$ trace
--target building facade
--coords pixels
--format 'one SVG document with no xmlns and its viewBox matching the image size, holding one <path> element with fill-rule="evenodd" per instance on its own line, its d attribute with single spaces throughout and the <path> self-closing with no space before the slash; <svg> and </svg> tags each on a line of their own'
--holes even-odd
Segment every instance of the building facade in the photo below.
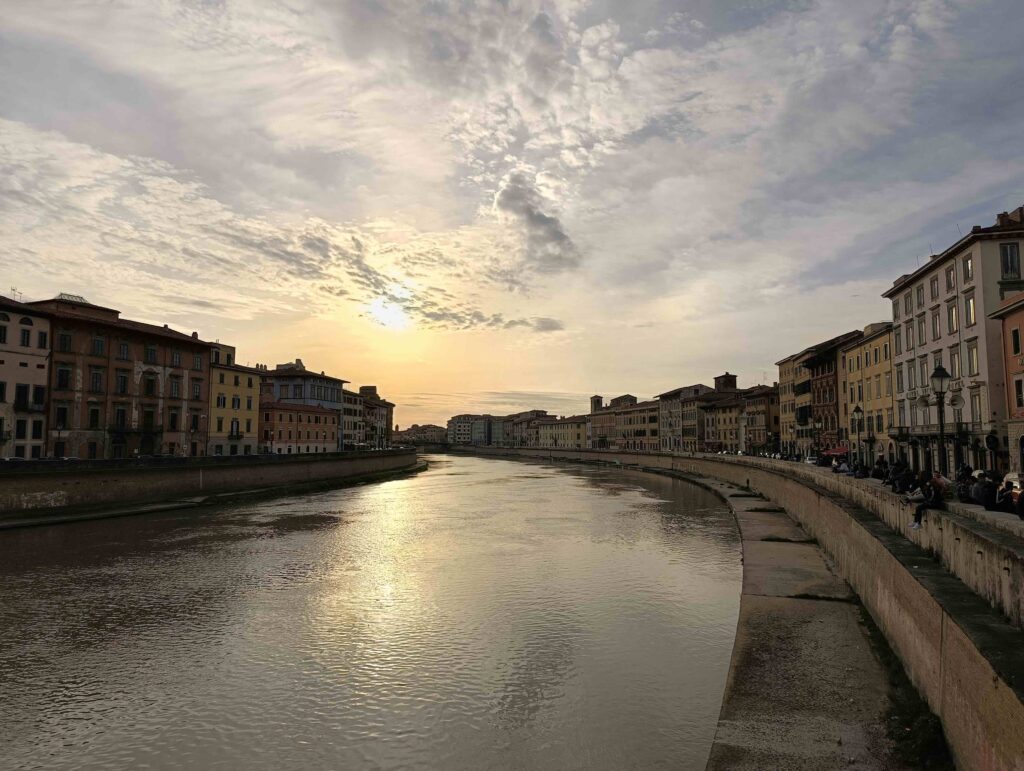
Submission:
<svg viewBox="0 0 1024 771">
<path fill-rule="evenodd" d="M 587 428 L 588 418 L 585 414 L 567 417 L 553 418 L 538 421 L 539 446 L 551 448 L 587 449 Z"/>
<path fill-rule="evenodd" d="M 739 424 L 738 451 L 755 455 L 779 452 L 780 440 L 780 407 L 778 386 L 757 385 L 743 391 L 741 397 L 743 406 Z"/>
<path fill-rule="evenodd" d="M 699 408 L 697 398 L 714 390 L 710 387 L 701 383 L 676 389 L 656 396 L 659 403 L 659 445 L 662 452 L 696 451 L 699 439 L 703 436 L 702 420 L 698 430 L 697 412 Z"/>
<path fill-rule="evenodd" d="M 1022 346 L 1022 334 L 1024 334 L 1024 292 L 1007 298 L 989 317 L 1000 322 L 1004 361 L 1004 369 L 1006 389 L 1005 394 L 1007 413 L 1006 425 L 1009 451 L 1009 470 L 1019 473 L 1024 472 L 1024 346 Z"/>
<path fill-rule="evenodd" d="M 276 365 L 274 369 L 262 368 L 262 383 L 261 398 L 293 404 L 323 407 L 337 411 L 341 416 L 348 403 L 343 386 L 349 381 L 328 375 L 323 371 L 318 373 L 307 369 L 302 360 L 297 358 L 294 362 Z M 343 432 L 338 432 L 338 450 L 353 449 L 351 441 L 346 438 Z M 349 442 L 349 446 L 344 446 L 344 442 Z M 356 429 L 353 425 L 353 437 Z"/>
<path fill-rule="evenodd" d="M 384 449 L 391 446 L 393 430 L 395 405 L 379 396 L 376 385 L 360 386 L 359 395 L 362 403 L 363 415 L 364 441 L 370 449 Z"/>
<path fill-rule="evenodd" d="M 62 294 L 53 299 L 28 304 L 51 315 L 51 350 L 48 455 L 90 458 L 119 458 L 150 454 L 201 455 L 206 453 L 210 369 L 209 362 L 210 344 L 199 339 L 197 332 L 189 335 L 159 326 L 123 319 L 117 310 L 89 304 L 83 297 Z"/>
<path fill-rule="evenodd" d="M 915 467 L 937 467 L 939 448 L 938 411 L 930 386 L 931 374 L 940 363 L 951 374 L 951 399 L 960 406 L 945 409 L 945 452 L 949 469 L 964 461 L 975 467 L 1005 467 L 1009 464 L 1005 368 L 1001 319 L 988 317 L 1006 300 L 1024 289 L 1019 256 L 1024 238 L 1024 206 L 1011 213 L 1001 213 L 992 227 L 974 227 L 967 235 L 911 273 L 900 276 L 883 296 L 892 302 L 895 409 L 896 424 L 890 434 Z"/>
<path fill-rule="evenodd" d="M 0 297 L 0 458 L 40 458 L 46 456 L 46 430 L 50 356 L 50 316 L 33 307 L 5 297 Z"/>
<path fill-rule="evenodd" d="M 840 423 L 848 429 L 844 440 L 854 458 L 870 465 L 880 456 L 894 462 L 897 456 L 895 440 L 889 437 L 888 431 L 894 424 L 894 406 L 892 344 L 892 322 L 881 322 L 869 325 L 864 329 L 862 337 L 843 347 L 840 362 Z"/>
<path fill-rule="evenodd" d="M 287 455 L 292 454 L 310 454 L 336 452 L 338 448 L 339 416 L 336 410 L 320 406 L 270 400 L 266 398 L 260 404 L 261 415 L 259 452 L 263 453 Z"/>
<path fill-rule="evenodd" d="M 259 408 L 262 370 L 237 364 L 235 347 L 216 342 L 212 345 L 210 356 L 210 379 L 209 427 L 207 450 L 207 455 L 255 455 L 259 449 Z"/>
<path fill-rule="evenodd" d="M 472 429 L 474 421 L 483 416 L 468 414 L 455 415 L 447 421 L 447 440 L 449 444 L 456 445 L 468 445 L 472 443 Z"/>
</svg>

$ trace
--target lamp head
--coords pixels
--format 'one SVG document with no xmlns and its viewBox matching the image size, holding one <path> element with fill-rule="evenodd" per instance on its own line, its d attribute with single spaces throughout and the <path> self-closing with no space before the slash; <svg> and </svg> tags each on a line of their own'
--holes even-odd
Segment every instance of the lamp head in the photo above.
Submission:
<svg viewBox="0 0 1024 771">
<path fill-rule="evenodd" d="M 859 418 L 863 413 L 863 411 L 859 404 L 852 410 L 853 414 Z"/>
<path fill-rule="evenodd" d="M 950 374 L 946 371 L 942 364 L 938 364 L 930 377 L 930 381 L 932 389 L 937 395 L 945 394 L 948 389 L 951 378 Z"/>
</svg>

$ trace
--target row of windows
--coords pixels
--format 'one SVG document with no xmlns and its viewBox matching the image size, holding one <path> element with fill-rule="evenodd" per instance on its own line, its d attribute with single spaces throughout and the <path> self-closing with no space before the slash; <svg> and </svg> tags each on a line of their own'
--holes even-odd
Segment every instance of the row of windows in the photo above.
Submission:
<svg viewBox="0 0 1024 771">
<path fill-rule="evenodd" d="M 956 334 L 959 330 L 959 315 L 956 301 L 947 304 L 946 311 L 946 330 L 949 335 Z M 971 294 L 964 298 L 964 319 L 965 327 L 972 327 L 977 323 L 975 297 Z M 931 340 L 936 341 L 942 337 L 941 314 L 939 310 L 934 310 L 931 315 Z M 917 320 L 917 345 L 924 345 L 927 341 L 928 326 L 926 318 L 923 314 Z M 906 350 L 910 351 L 915 348 L 915 327 L 913 321 L 907 321 L 903 328 L 905 332 Z M 903 351 L 903 345 L 904 338 L 901 330 L 898 326 L 894 331 L 894 339 L 895 353 L 899 356 Z"/>
<path fill-rule="evenodd" d="M 254 388 L 254 382 L 252 376 L 247 376 L 247 388 Z M 218 375 L 218 384 L 225 384 L 225 373 L 221 372 Z M 240 376 L 236 374 L 233 377 L 233 386 L 240 386 Z"/>
<path fill-rule="evenodd" d="M 902 299 L 902 308 L 905 315 L 909 316 L 913 313 L 915 295 L 918 309 L 923 309 L 925 305 L 925 288 L 923 283 L 917 286 L 913 291 L 908 290 Z M 966 254 L 961 260 L 963 283 L 968 284 L 974 280 L 973 258 L 972 254 Z M 947 293 L 956 291 L 957 287 L 956 276 L 956 266 L 954 262 L 945 268 L 945 287 Z M 931 300 L 937 300 L 939 296 L 939 277 L 936 275 L 931 277 L 929 284 Z M 893 321 L 900 321 L 900 300 L 896 298 L 893 302 Z M 1018 254 L 1016 273 L 1015 277 L 1019 278 L 1019 256 Z M 1000 247 L 1012 247 L 1017 248 L 1018 244 L 1005 244 Z M 1004 278 L 1008 277 L 1004 271 Z"/>
<path fill-rule="evenodd" d="M 852 353 L 848 355 L 847 364 L 847 371 L 852 372 L 859 371 L 862 367 L 866 367 L 879 364 L 882 361 L 888 361 L 890 357 L 889 345 L 886 341 L 881 347 L 875 346 L 870 350 L 864 350 L 863 353 L 858 352 L 855 357 Z"/>
<path fill-rule="evenodd" d="M 217 408 L 227 408 L 227 398 L 225 394 L 218 394 L 216 398 L 215 404 Z M 233 395 L 231 399 L 231 409 L 241 409 L 241 397 L 237 395 Z M 246 410 L 253 410 L 253 398 L 249 395 L 246 399 Z"/>
<path fill-rule="evenodd" d="M 330 415 L 307 415 L 291 413 L 278 413 L 278 422 L 294 422 L 303 423 L 333 425 L 337 424 L 337 417 Z M 270 423 L 272 414 L 269 412 L 264 412 L 264 422 Z"/>
<path fill-rule="evenodd" d="M 912 362 L 896 365 L 894 370 L 896 374 L 896 394 L 903 393 L 904 389 L 904 371 L 906 375 L 906 390 L 914 390 L 919 387 L 928 387 L 931 372 L 940 365 L 944 366 L 943 350 L 937 350 L 932 353 L 932 361 L 930 365 L 926 356 L 921 357 L 916 364 Z M 966 344 L 966 352 L 967 376 L 976 378 L 980 373 L 980 365 L 977 341 L 972 340 Z M 963 376 L 960 346 L 954 346 L 949 349 L 949 366 L 947 370 L 955 381 Z"/>
<path fill-rule="evenodd" d="M 326 431 L 312 431 L 306 430 L 305 440 L 311 440 L 336 441 L 336 433 Z M 278 429 L 276 438 L 280 441 L 293 439 L 293 430 L 287 429 L 287 438 L 283 429 Z M 264 429 L 264 440 L 269 441 L 273 438 L 271 429 Z M 302 431 L 296 430 L 294 438 L 300 440 L 302 439 Z"/>
<path fill-rule="evenodd" d="M 32 330 L 28 329 L 21 329 L 19 332 L 19 343 L 21 347 L 31 347 L 32 342 L 31 335 Z M 40 349 L 48 349 L 48 336 L 46 331 L 41 330 L 37 332 L 37 343 L 36 347 Z M 0 325 L 0 344 L 6 344 L 8 337 L 6 325 Z M 22 323 L 27 320 L 23 318 Z"/>
<path fill-rule="evenodd" d="M 176 409 L 168 409 L 165 424 L 157 424 L 157 411 L 152 409 L 142 410 L 142 420 L 139 427 L 143 430 L 156 430 L 165 427 L 170 431 L 181 431 L 181 412 Z M 54 409 L 54 429 L 60 431 L 76 427 L 70 422 L 71 406 L 66 404 L 57 404 Z M 112 414 L 113 419 L 110 428 L 114 430 L 125 430 L 131 427 L 129 421 L 130 407 L 126 405 L 115 405 Z M 91 430 L 99 430 L 104 428 L 103 418 L 104 408 L 100 406 L 88 407 L 86 427 Z M 198 412 L 190 412 L 189 428 L 193 431 L 198 431 L 200 427 L 200 416 Z"/>
<path fill-rule="evenodd" d="M 928 425 L 930 408 L 919 408 L 913 400 L 909 403 L 909 426 L 913 428 L 919 425 Z M 982 419 L 982 397 L 978 391 L 972 391 L 969 396 L 972 420 L 979 423 Z M 898 425 L 903 426 L 908 425 L 906 420 L 907 416 L 908 404 L 900 400 L 897 404 L 897 411 Z M 964 422 L 963 409 L 952 409 L 953 423 Z"/>
<path fill-rule="evenodd" d="M 61 353 L 72 353 L 74 341 L 71 332 L 61 331 L 57 333 L 57 351 Z M 105 357 L 107 349 L 107 339 L 101 335 L 92 335 L 89 353 L 94 356 Z M 151 344 L 146 344 L 143 348 L 143 362 L 147 364 L 158 364 L 158 346 Z M 132 360 L 131 347 L 127 341 L 118 341 L 116 359 L 126 361 Z M 171 367 L 182 367 L 182 355 L 180 351 L 173 350 L 171 354 Z M 200 371 L 203 367 L 203 359 L 202 354 L 193 354 L 192 363 L 192 369 Z"/>
<path fill-rule="evenodd" d="M 36 407 L 40 407 L 45 404 L 46 396 L 46 390 L 43 386 L 15 383 L 14 399 L 15 409 L 22 410 L 28 409 L 31 406 Z M 7 401 L 7 381 L 0 381 L 0 404 Z M 31 395 L 31 403 L 29 398 Z"/>
<path fill-rule="evenodd" d="M 105 394 L 107 382 L 107 374 L 105 369 L 98 367 L 89 367 L 87 386 L 88 392 L 95 394 Z M 60 391 L 73 390 L 73 365 L 58 362 L 55 366 L 56 383 L 54 389 Z M 158 377 L 152 373 L 146 373 L 140 381 L 140 395 L 154 397 L 162 396 Z M 130 370 L 115 369 L 114 393 L 118 395 L 126 395 L 130 394 L 131 376 Z M 170 398 L 181 398 L 183 391 L 183 379 L 178 376 L 171 376 L 168 380 Z M 202 380 L 190 379 L 191 399 L 202 399 Z"/>
</svg>

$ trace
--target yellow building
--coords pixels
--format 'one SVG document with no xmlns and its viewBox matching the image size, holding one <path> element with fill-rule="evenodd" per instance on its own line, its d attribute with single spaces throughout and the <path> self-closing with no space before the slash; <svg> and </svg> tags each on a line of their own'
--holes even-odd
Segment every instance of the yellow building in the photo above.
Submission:
<svg viewBox="0 0 1024 771">
<path fill-rule="evenodd" d="M 839 425 L 848 429 L 846 438 L 852 451 L 851 456 L 871 465 L 878 456 L 887 455 L 890 461 L 896 459 L 895 440 L 889 440 L 888 431 L 894 424 L 893 416 L 894 406 L 892 343 L 892 322 L 879 322 L 864 328 L 864 336 L 842 349 L 841 354 L 846 360 L 841 379 L 845 376 L 845 391 L 841 385 Z"/>
<path fill-rule="evenodd" d="M 587 431 L 588 415 L 578 415 L 570 417 L 539 419 L 538 424 L 539 433 L 538 438 L 541 447 L 583 449 L 587 448 Z"/>
<path fill-rule="evenodd" d="M 207 455 L 249 455 L 258 453 L 259 433 L 258 427 L 259 411 L 260 379 L 261 370 L 239 365 L 235 362 L 235 347 L 216 343 L 211 350 L 210 374 L 211 372 L 209 431 Z"/>
</svg>

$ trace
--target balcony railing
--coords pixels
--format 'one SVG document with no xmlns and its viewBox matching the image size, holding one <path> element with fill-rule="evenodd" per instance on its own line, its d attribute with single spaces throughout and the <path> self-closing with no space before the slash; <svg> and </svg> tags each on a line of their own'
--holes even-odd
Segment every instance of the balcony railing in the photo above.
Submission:
<svg viewBox="0 0 1024 771">
<path fill-rule="evenodd" d="M 0 431 L 0 444 L 3 444 L 11 440 L 13 435 L 11 430 L 7 430 L 5 431 Z"/>
<path fill-rule="evenodd" d="M 163 425 L 155 425 L 134 427 L 126 425 L 119 425 L 115 424 L 108 427 L 108 432 L 112 434 L 153 435 L 163 433 Z"/>
<path fill-rule="evenodd" d="M 230 440 L 240 440 L 244 438 L 244 433 L 237 431 L 233 431 L 228 433 L 227 438 Z"/>
</svg>

